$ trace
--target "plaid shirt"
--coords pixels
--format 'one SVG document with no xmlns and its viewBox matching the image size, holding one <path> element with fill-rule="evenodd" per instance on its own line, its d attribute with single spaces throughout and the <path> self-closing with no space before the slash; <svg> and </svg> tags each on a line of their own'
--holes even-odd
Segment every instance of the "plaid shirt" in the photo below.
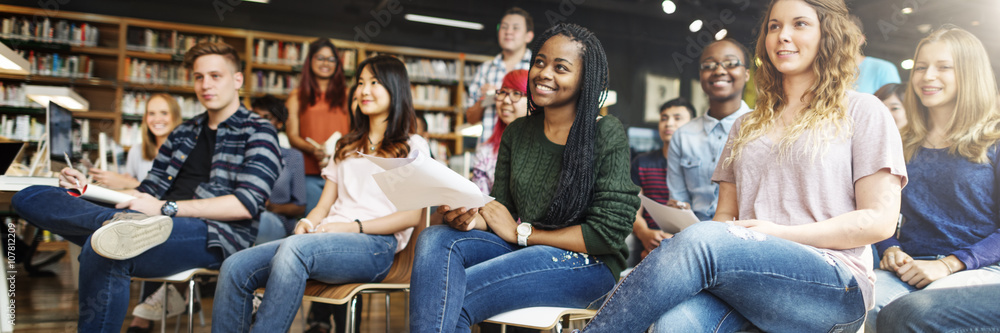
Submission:
<svg viewBox="0 0 1000 333">
<path fill-rule="evenodd" d="M 502 52 L 496 56 L 492 61 L 482 64 L 469 85 L 465 108 L 470 107 L 482 97 L 481 91 L 481 87 L 487 84 L 491 84 L 498 89 L 501 87 L 504 76 L 508 73 L 503 60 Z M 497 120 L 495 106 L 491 106 L 484 108 L 482 119 L 483 132 L 479 140 L 480 143 L 484 142 L 490 138 Z M 522 69 L 527 70 L 531 68 L 532 55 L 530 49 L 526 49 L 523 57 L 514 70 Z"/>
<path fill-rule="evenodd" d="M 195 190 L 194 200 L 233 194 L 252 215 L 251 219 L 225 222 L 205 219 L 208 228 L 208 248 L 219 248 L 225 257 L 252 245 L 256 237 L 259 214 L 265 209 L 264 205 L 282 168 L 275 128 L 267 121 L 241 106 L 237 111 L 218 126 L 209 182 L 200 184 Z M 208 118 L 207 113 L 203 113 L 175 128 L 161 147 L 148 175 L 137 190 L 159 198 L 169 189 L 187 158 L 196 145 L 197 138 Z"/>
</svg>

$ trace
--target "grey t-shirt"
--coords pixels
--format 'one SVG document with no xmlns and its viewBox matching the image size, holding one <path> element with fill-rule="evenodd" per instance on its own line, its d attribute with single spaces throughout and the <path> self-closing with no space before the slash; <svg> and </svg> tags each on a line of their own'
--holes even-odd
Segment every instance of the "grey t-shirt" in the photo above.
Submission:
<svg viewBox="0 0 1000 333">
<path fill-rule="evenodd" d="M 732 153 L 728 144 L 722 154 L 712 180 L 716 182 L 730 182 L 736 185 L 740 219 L 760 219 L 782 225 L 801 225 L 826 220 L 857 209 L 854 184 L 859 179 L 885 169 L 900 177 L 905 187 L 906 172 L 900 135 L 887 109 L 882 102 L 872 95 L 849 91 L 848 96 L 848 117 L 851 122 L 850 129 L 842 131 L 840 137 L 830 141 L 812 158 L 813 147 L 809 146 L 810 132 L 804 133 L 780 159 L 778 146 L 765 136 L 748 143 L 738 159 L 729 164 L 723 163 Z M 848 266 L 862 290 L 866 307 L 871 308 L 874 282 L 873 261 L 870 245 L 844 250 L 821 249 Z M 738 119 L 730 133 L 730 142 L 738 133 L 745 116 Z M 835 127 L 831 125 L 827 129 L 833 133 Z"/>
</svg>

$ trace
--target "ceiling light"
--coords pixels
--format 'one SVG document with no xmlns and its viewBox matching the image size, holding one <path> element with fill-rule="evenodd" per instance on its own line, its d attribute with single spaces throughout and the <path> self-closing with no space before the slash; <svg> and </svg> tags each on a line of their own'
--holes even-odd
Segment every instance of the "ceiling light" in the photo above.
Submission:
<svg viewBox="0 0 1000 333">
<path fill-rule="evenodd" d="M 663 11 L 667 14 L 673 14 L 676 10 L 676 5 L 673 1 L 669 0 L 664 0 L 662 3 L 662 7 Z"/>
<path fill-rule="evenodd" d="M 920 32 L 925 34 L 930 32 L 932 28 L 932 25 L 930 24 L 921 24 L 917 26 L 917 30 Z"/>
<path fill-rule="evenodd" d="M 55 86 L 24 85 L 24 94 L 30 99 L 44 106 L 48 106 L 50 101 L 55 103 L 67 109 L 75 111 L 85 111 L 89 110 L 89 102 L 70 88 L 67 87 Z"/>
<path fill-rule="evenodd" d="M 726 37 L 728 33 L 727 29 L 720 29 L 715 35 L 716 40 L 720 40 Z"/>
<path fill-rule="evenodd" d="M 479 23 L 464 21 L 449 19 L 413 14 L 406 14 L 404 17 L 406 20 L 431 24 L 448 26 L 476 30 L 482 30 L 484 26 Z"/>
<path fill-rule="evenodd" d="M 695 32 L 700 31 L 703 25 L 703 21 L 699 19 L 694 21 L 690 24 L 689 29 L 691 32 Z"/>
<path fill-rule="evenodd" d="M 913 59 L 909 59 L 902 61 L 901 64 L 900 64 L 903 69 L 908 70 L 912 69 L 914 63 Z"/>
<path fill-rule="evenodd" d="M 30 63 L 23 57 L 3 43 L 0 43 L 0 72 L 14 74 L 29 74 Z"/>
<path fill-rule="evenodd" d="M 904 7 L 906 8 L 902 8 L 901 11 L 902 14 L 909 14 L 913 13 L 913 8 L 909 7 Z"/>
<path fill-rule="evenodd" d="M 242 0 L 245 2 L 251 2 L 262 3 L 266 4 L 269 3 L 269 0 Z"/>
</svg>

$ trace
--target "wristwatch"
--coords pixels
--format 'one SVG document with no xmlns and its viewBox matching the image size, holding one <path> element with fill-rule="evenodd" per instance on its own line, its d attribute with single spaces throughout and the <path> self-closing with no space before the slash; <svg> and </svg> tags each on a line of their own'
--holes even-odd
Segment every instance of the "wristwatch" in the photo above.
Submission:
<svg viewBox="0 0 1000 333">
<path fill-rule="evenodd" d="M 523 222 L 518 225 L 516 229 L 517 235 L 517 241 L 518 245 L 523 246 L 527 246 L 527 241 L 533 230 L 533 226 L 529 223 Z"/>
<path fill-rule="evenodd" d="M 175 217 L 178 212 L 178 206 L 176 202 L 172 201 L 166 201 L 161 208 L 161 214 L 166 216 Z"/>
</svg>

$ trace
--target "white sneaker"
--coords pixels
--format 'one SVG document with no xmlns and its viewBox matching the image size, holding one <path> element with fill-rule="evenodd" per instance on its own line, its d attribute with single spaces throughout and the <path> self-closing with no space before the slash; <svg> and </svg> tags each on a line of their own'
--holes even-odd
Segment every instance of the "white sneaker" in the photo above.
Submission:
<svg viewBox="0 0 1000 333">
<path fill-rule="evenodd" d="M 91 237 L 92 248 L 97 254 L 109 259 L 124 260 L 132 258 L 166 241 L 170 236 L 173 224 L 171 218 L 167 216 L 147 216 L 139 214 L 116 214 L 115 218 L 109 221 L 95 232 Z"/>
<path fill-rule="evenodd" d="M 173 285 L 168 285 L 167 288 L 161 287 L 153 294 L 146 298 L 144 302 L 136 306 L 132 312 L 133 316 L 154 321 L 158 321 L 162 318 L 163 312 L 163 307 L 165 290 L 168 295 L 167 302 L 168 309 L 167 314 L 167 319 L 184 313 L 187 304 L 183 296 L 177 291 Z"/>
</svg>

